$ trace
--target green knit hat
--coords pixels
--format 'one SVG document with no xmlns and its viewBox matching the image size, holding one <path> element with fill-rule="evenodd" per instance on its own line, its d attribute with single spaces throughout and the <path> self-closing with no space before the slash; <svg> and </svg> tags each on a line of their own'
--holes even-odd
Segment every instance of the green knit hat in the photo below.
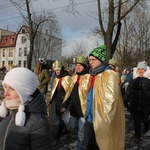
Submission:
<svg viewBox="0 0 150 150">
<path fill-rule="evenodd" d="M 90 52 L 89 56 L 91 56 L 91 55 L 103 62 L 107 61 L 106 60 L 106 46 L 103 44 L 98 47 L 94 49 Z"/>
</svg>

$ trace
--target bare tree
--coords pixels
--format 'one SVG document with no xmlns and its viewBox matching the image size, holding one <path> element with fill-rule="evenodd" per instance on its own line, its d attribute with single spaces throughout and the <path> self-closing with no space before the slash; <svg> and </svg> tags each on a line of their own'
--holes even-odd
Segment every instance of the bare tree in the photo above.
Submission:
<svg viewBox="0 0 150 150">
<path fill-rule="evenodd" d="M 35 51 L 34 49 L 36 36 L 39 29 L 44 22 L 49 22 L 53 23 L 54 16 L 53 14 L 45 16 L 41 15 L 36 15 L 38 14 L 31 13 L 31 0 L 26 0 L 25 2 L 21 0 L 16 2 L 14 1 L 16 0 L 10 0 L 12 4 L 16 7 L 26 22 L 29 27 L 30 46 L 30 48 L 29 52 L 27 56 L 27 68 L 30 69 L 31 69 L 31 67 L 33 55 Z M 26 12 L 26 14 L 25 16 L 23 12 Z"/>
<path fill-rule="evenodd" d="M 44 13 L 39 16 L 35 15 L 35 17 L 33 17 L 33 21 L 35 22 L 39 22 L 39 20 L 42 20 L 47 18 L 47 21 L 43 22 L 39 27 L 36 35 L 34 45 L 35 43 L 35 47 L 33 55 L 34 56 L 34 60 L 37 60 L 37 58 L 42 57 L 46 58 L 48 60 L 59 59 L 61 54 L 62 41 L 61 30 L 59 25 L 56 19 L 56 15 L 55 14 L 51 12 L 50 13 L 46 13 L 42 12 Z M 36 64 L 36 61 L 35 62 Z"/>
<path fill-rule="evenodd" d="M 140 60 L 144 60 L 149 63 L 150 63 L 150 54 L 149 56 L 150 52 L 150 19 L 149 15 L 146 10 L 137 9 L 136 14 L 135 13 L 136 17 L 135 18 L 137 23 L 136 24 L 136 33 L 135 33 L 139 38 L 138 43 L 137 41 L 136 47 L 139 51 L 139 55 L 137 56 L 141 56 L 136 60 L 136 62 Z"/>
<path fill-rule="evenodd" d="M 87 55 L 87 43 L 82 42 L 84 41 L 77 42 L 77 40 L 72 48 L 73 50 L 72 56 L 75 57 L 78 55 L 85 54 L 83 55 Z"/>
<path fill-rule="evenodd" d="M 86 57 L 88 53 L 87 52 L 87 43 L 83 42 L 84 41 L 80 41 L 78 42 L 77 40 L 72 48 L 73 52 L 69 55 L 67 57 L 65 56 L 61 59 L 64 59 L 61 61 L 63 61 L 65 65 L 71 63 L 69 64 L 76 63 L 76 58 L 79 54 L 80 55 L 84 54 Z"/>
<path fill-rule="evenodd" d="M 149 64 L 150 58 L 149 52 L 150 46 L 150 20 L 149 16 L 145 10 L 141 7 L 140 6 L 136 6 L 130 14 L 123 19 L 122 31 L 121 32 L 120 37 L 118 41 L 118 45 L 114 55 L 115 57 L 118 61 L 119 66 L 121 69 L 122 70 L 126 67 L 128 66 L 133 67 L 137 64 L 138 61 L 144 60 L 148 62 Z"/>
<path fill-rule="evenodd" d="M 99 27 L 94 30 L 93 32 L 103 37 L 105 45 L 106 45 L 107 49 L 107 60 L 109 60 L 113 55 L 116 49 L 116 48 L 120 34 L 122 24 L 121 21 L 124 18 L 132 11 L 132 9 L 142 1 L 147 1 L 145 0 L 107 0 L 105 13 L 103 12 L 101 4 L 103 1 L 103 3 L 106 2 L 106 1 L 98 0 L 97 0 L 97 4 L 98 16 Z M 75 10 L 75 1 L 77 0 L 70 0 L 70 4 L 69 7 L 71 7 L 73 12 L 74 14 Z M 123 7 L 126 3 L 130 4 L 130 6 L 128 10 L 124 11 Z M 104 19 L 107 18 L 107 20 L 105 23 Z"/>
<path fill-rule="evenodd" d="M 116 49 L 116 48 L 120 34 L 122 24 L 121 21 L 124 18 L 129 14 L 136 5 L 140 3 L 140 0 L 136 0 L 132 1 L 128 0 L 125 1 L 121 0 L 116 1 L 114 0 L 108 0 L 108 5 L 107 5 L 108 10 L 107 14 L 108 18 L 107 23 L 107 27 L 105 28 L 106 23 L 105 25 L 103 22 L 103 20 L 101 6 L 101 1 L 99 0 L 97 0 L 98 8 L 98 15 L 100 28 L 99 32 L 103 35 L 104 39 L 104 42 L 107 48 L 107 59 L 113 58 L 112 57 L 113 55 Z M 130 5 L 129 9 L 125 11 L 123 8 L 123 7 L 125 3 L 130 3 Z M 114 32 L 115 31 L 117 32 Z"/>
</svg>

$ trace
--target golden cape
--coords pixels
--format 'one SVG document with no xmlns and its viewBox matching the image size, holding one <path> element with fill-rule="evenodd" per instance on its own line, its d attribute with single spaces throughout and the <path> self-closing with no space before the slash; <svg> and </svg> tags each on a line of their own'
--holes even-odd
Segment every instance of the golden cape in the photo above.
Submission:
<svg viewBox="0 0 150 150">
<path fill-rule="evenodd" d="M 52 90 L 50 93 L 49 103 L 48 101 L 49 104 L 51 102 L 56 89 L 60 79 L 56 78 L 55 77 L 53 85 Z M 69 84 L 70 78 L 70 76 L 66 75 L 68 76 L 63 77 L 61 82 L 62 84 L 63 89 L 64 87 L 65 92 L 66 92 Z"/>
<path fill-rule="evenodd" d="M 93 99 L 93 124 L 97 143 L 100 150 L 124 150 L 125 148 L 125 118 L 123 102 L 120 90 L 119 81 L 119 74 L 111 70 L 107 70 L 95 76 Z"/>
<path fill-rule="evenodd" d="M 79 85 L 78 89 L 79 93 L 80 102 L 83 115 L 85 116 L 86 109 L 87 103 L 87 96 L 89 88 L 89 83 L 90 85 L 89 79 L 90 81 L 90 75 L 88 74 L 84 74 L 86 75 L 80 75 Z M 70 82 L 69 83 L 68 89 L 67 90 L 62 104 L 66 101 L 67 101 L 71 94 L 73 88 L 77 80 L 78 75 L 76 74 L 74 74 L 71 78 Z"/>
</svg>

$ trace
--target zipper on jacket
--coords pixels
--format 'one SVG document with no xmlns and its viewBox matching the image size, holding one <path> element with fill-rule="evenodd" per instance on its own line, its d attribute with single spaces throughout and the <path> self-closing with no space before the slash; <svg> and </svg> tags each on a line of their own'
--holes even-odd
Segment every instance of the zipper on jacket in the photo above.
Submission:
<svg viewBox="0 0 150 150">
<path fill-rule="evenodd" d="M 11 119 L 7 127 L 4 138 L 3 145 L 3 150 L 5 150 L 6 139 L 10 125 L 13 119 L 13 115 L 11 111 L 10 110 L 10 115 L 12 115 Z"/>
</svg>

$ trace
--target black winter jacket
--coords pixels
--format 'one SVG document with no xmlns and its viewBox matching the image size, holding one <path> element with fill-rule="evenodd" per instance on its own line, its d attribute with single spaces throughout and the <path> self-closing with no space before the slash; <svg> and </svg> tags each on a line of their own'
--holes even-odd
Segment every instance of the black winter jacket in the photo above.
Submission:
<svg viewBox="0 0 150 150">
<path fill-rule="evenodd" d="M 46 116 L 47 110 L 47 108 L 44 97 L 43 97 L 42 93 L 37 90 L 35 96 L 32 101 L 28 103 L 25 107 L 26 119 L 25 125 L 21 127 L 15 125 L 15 117 L 17 110 L 11 110 L 7 117 L 3 119 L 1 124 L 0 127 L 0 150 L 52 150 L 51 131 L 49 122 Z"/>
<path fill-rule="evenodd" d="M 148 77 L 144 76 L 145 77 L 139 77 L 132 79 L 128 87 L 124 97 L 125 103 L 130 102 L 130 110 L 133 112 L 142 111 L 140 112 L 146 113 L 150 113 L 150 79 Z"/>
</svg>

